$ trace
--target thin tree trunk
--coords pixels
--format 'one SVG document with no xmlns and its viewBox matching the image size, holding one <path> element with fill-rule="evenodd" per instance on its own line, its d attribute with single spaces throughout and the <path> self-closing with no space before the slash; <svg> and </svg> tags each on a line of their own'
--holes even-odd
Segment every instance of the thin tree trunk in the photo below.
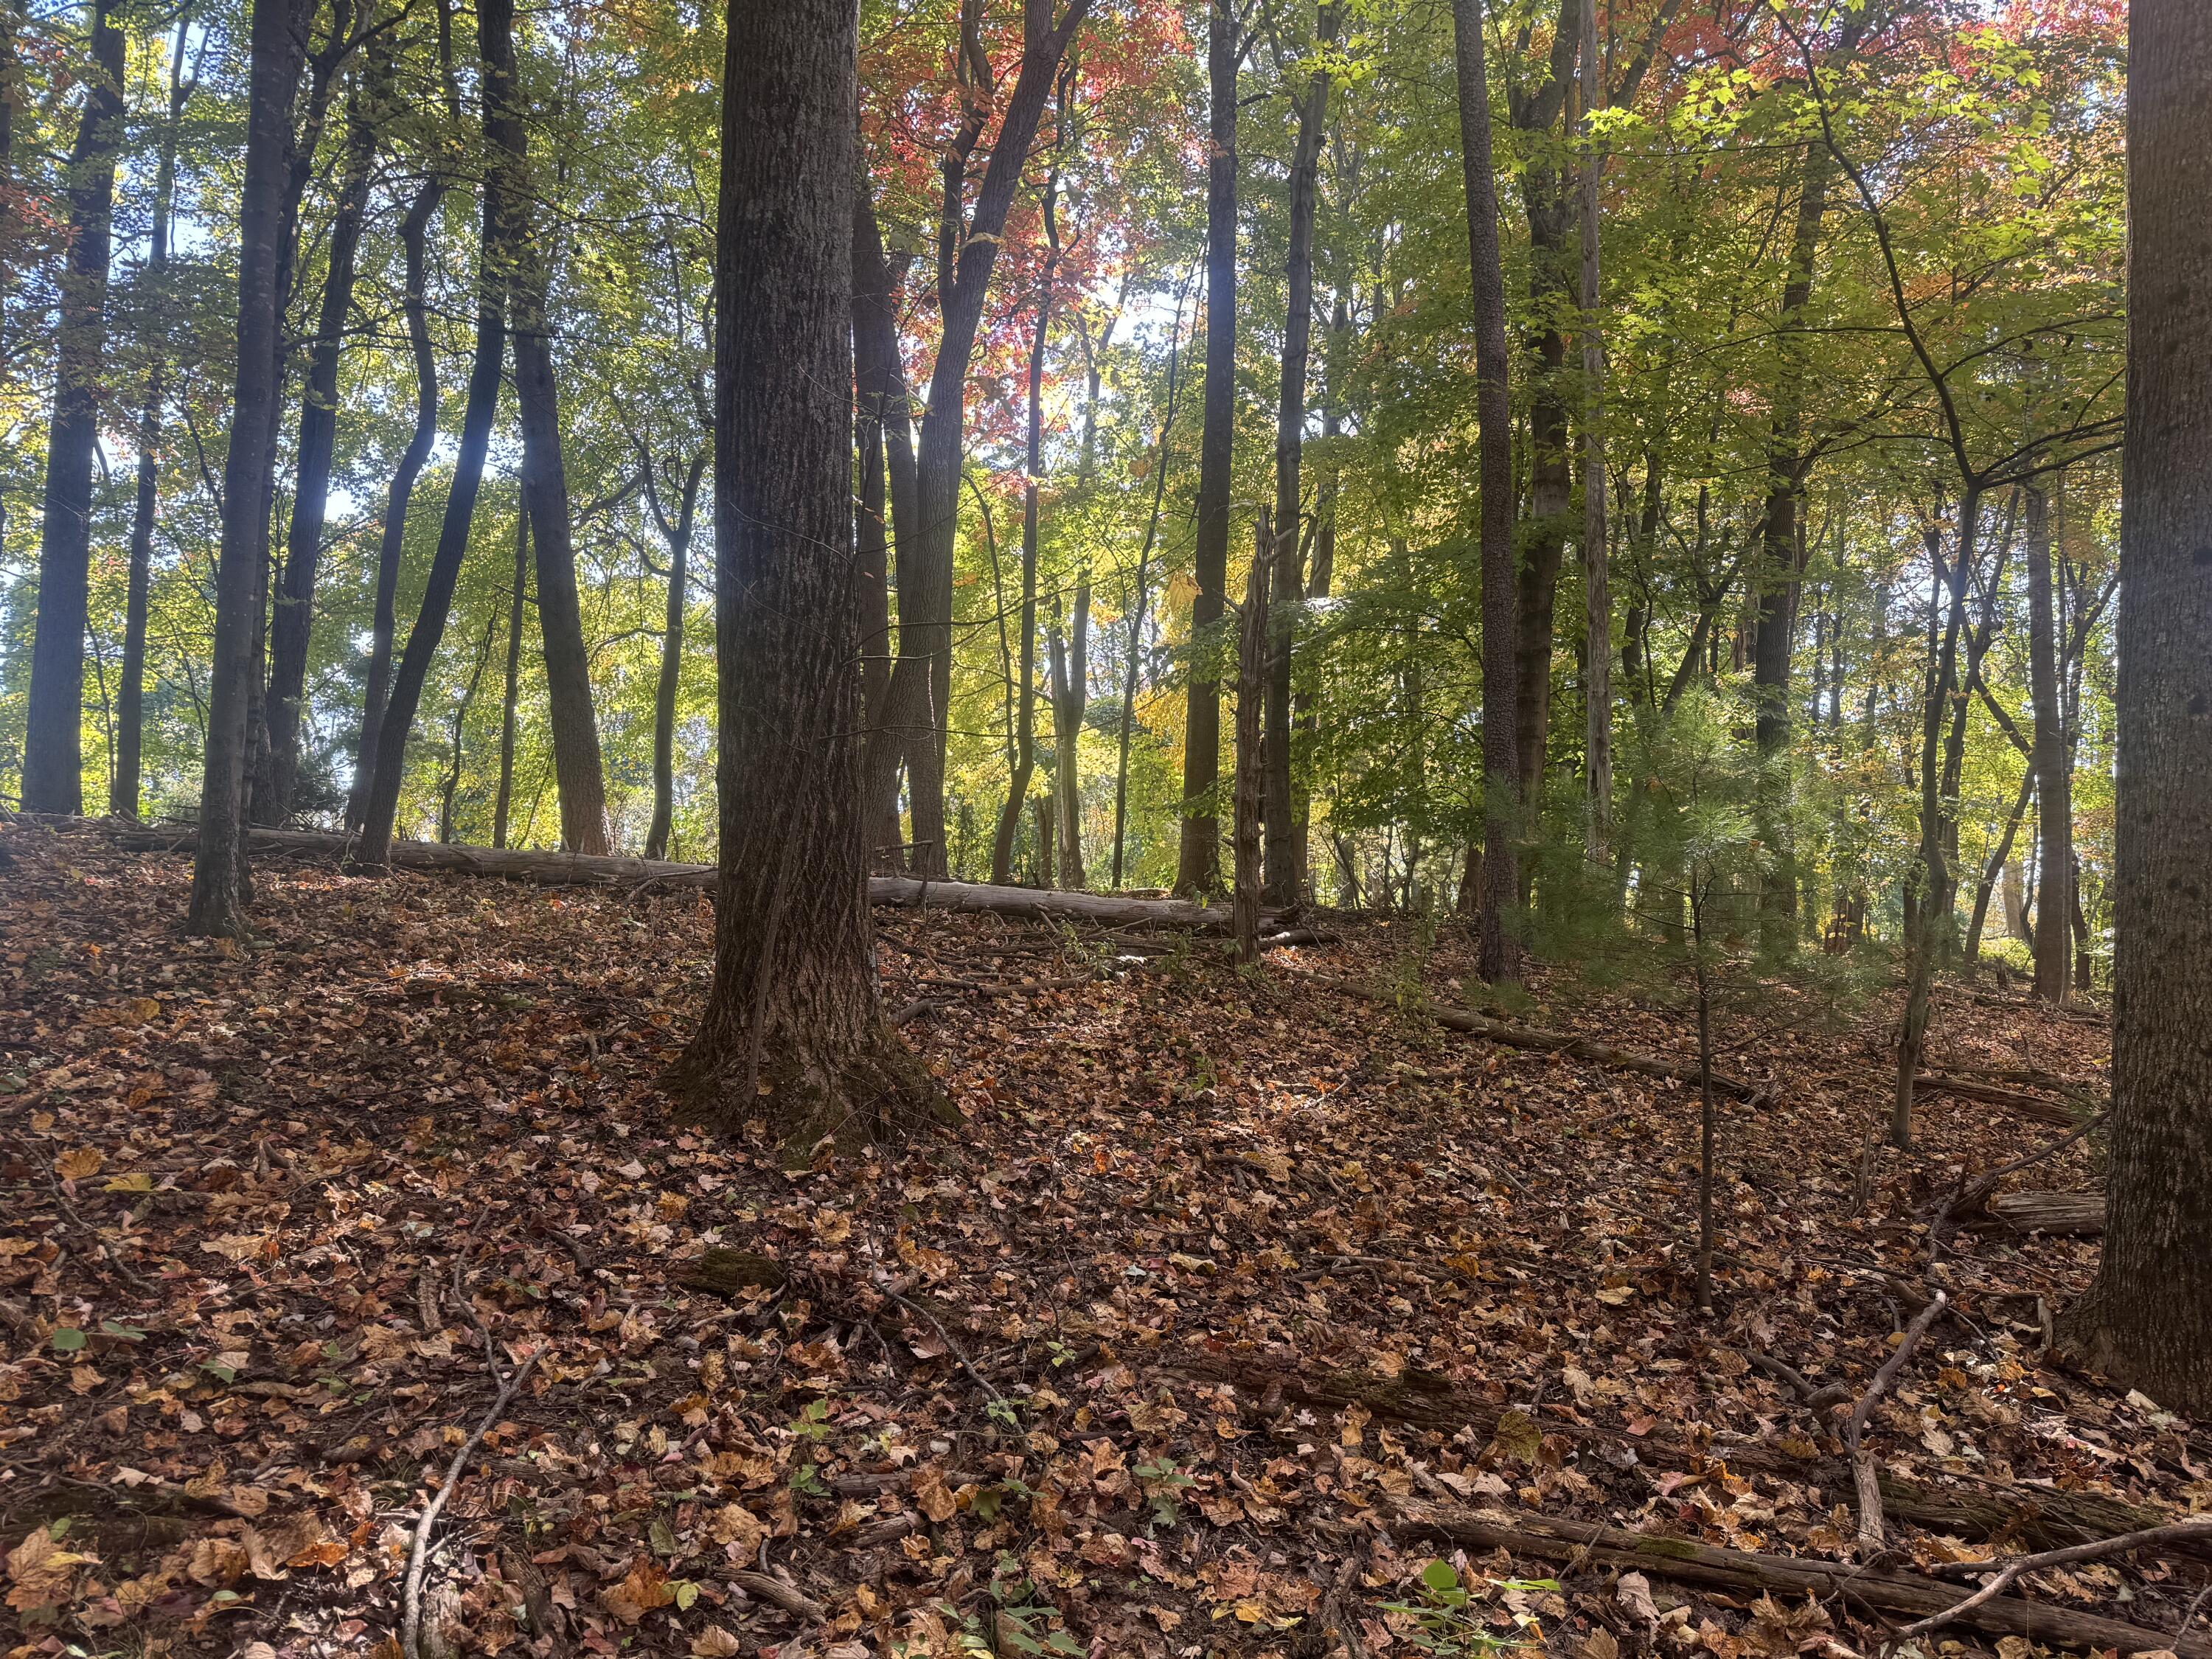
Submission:
<svg viewBox="0 0 2212 1659">
<path fill-rule="evenodd" d="M 1317 481 L 1312 553 L 1304 590 L 1308 603 L 1329 598 L 1333 581 L 1341 468 L 1332 451 Z M 1340 293 L 1334 299 L 1324 354 L 1323 436 L 1326 442 L 1341 436 L 1344 412 L 1341 388 L 1341 357 L 1350 330 L 1348 307 Z M 1294 837 L 1299 862 L 1301 896 L 1312 891 L 1310 791 L 1293 783 Z M 1310 689 L 1294 694 L 1295 727 L 1310 750 L 1315 744 L 1319 728 L 1318 696 Z"/>
<path fill-rule="evenodd" d="M 133 522 L 130 545 L 125 630 L 119 681 L 115 761 L 109 811 L 117 817 L 135 819 L 139 816 L 143 774 L 145 642 L 150 597 L 153 532 L 157 511 L 166 358 L 157 351 L 149 371 L 138 425 Z M 182 115 L 198 84 L 197 72 L 187 80 L 183 60 L 191 21 L 189 9 L 179 20 L 170 54 L 168 100 L 157 152 L 145 283 L 156 303 L 166 307 L 177 155 Z M 6 261 L 4 245 L 0 245 L 0 264 Z M 0 169 L 0 189 L 4 189 L 4 171 Z"/>
<path fill-rule="evenodd" d="M 1218 628 L 1225 609 L 1235 416 L 1235 362 L 1237 292 L 1237 83 L 1242 50 L 1232 0 L 1208 0 L 1209 126 L 1206 325 L 1200 452 L 1193 574 L 1196 589 L 1192 609 L 1182 819 L 1176 892 L 1202 900 L 1216 890 L 1219 880 L 1218 818 L 1215 796 L 1219 781 L 1219 704 Z"/>
<path fill-rule="evenodd" d="M 418 189 L 401 224 L 401 239 L 404 254 L 404 308 L 417 390 L 415 424 L 389 487 L 380 532 L 369 657 L 366 671 L 364 707 L 346 816 L 349 830 L 361 826 L 369 786 L 376 770 L 379 744 L 388 696 L 394 636 L 397 588 L 404 554 L 408 512 L 415 484 L 436 441 L 439 412 L 438 371 L 427 322 L 427 232 L 447 187 L 443 174 L 434 171 Z"/>
<path fill-rule="evenodd" d="M 499 778 L 494 811 L 493 847 L 502 849 L 507 847 L 510 821 L 516 741 L 523 611 L 526 601 L 531 557 L 529 516 L 521 506 L 518 491 L 515 554 L 508 617 L 508 634 L 503 689 Z"/>
<path fill-rule="evenodd" d="M 250 27 L 247 133 L 240 195 L 237 352 L 229 447 L 225 465 L 214 642 L 198 849 L 185 931 L 197 936 L 246 937 L 244 836 L 249 721 L 254 690 L 259 579 L 266 561 L 267 523 L 262 487 L 270 470 L 276 435 L 281 334 L 278 285 L 284 222 L 283 200 L 294 137 L 292 117 L 302 67 L 302 28 L 295 0 L 253 0 Z"/>
<path fill-rule="evenodd" d="M 1327 115 L 1330 77 L 1324 64 L 1317 64 L 1297 104 L 1298 125 L 1289 181 L 1289 234 L 1285 265 L 1287 298 L 1276 424 L 1273 570 L 1265 680 L 1265 892 L 1267 902 L 1282 908 L 1296 903 L 1303 885 L 1303 860 L 1291 790 L 1291 676 L 1297 607 L 1303 592 L 1301 471 L 1312 329 L 1313 245 L 1317 205 L 1319 155 Z M 1332 44 L 1338 21 L 1334 6 L 1323 6 L 1316 33 L 1323 52 Z"/>
<path fill-rule="evenodd" d="M 693 460 L 684 482 L 676 520 L 672 523 L 664 517 L 653 484 L 651 456 L 641 457 L 650 501 L 669 544 L 670 569 L 659 675 L 656 690 L 653 738 L 653 811 L 643 855 L 651 860 L 666 858 L 672 823 L 674 731 L 688 592 L 688 555 L 694 532 L 696 502 L 708 456 L 702 450 Z"/>
<path fill-rule="evenodd" d="M 2029 646 L 2031 694 L 2034 719 L 2032 765 L 2039 800 L 2040 898 L 2033 935 L 2034 982 L 2038 994 L 2053 1004 L 2064 1002 L 2069 988 L 2066 924 L 2071 876 L 2071 805 L 2066 739 L 2060 707 L 2048 501 L 2043 491 L 2030 486 L 2027 493 L 2027 556 L 2029 593 Z"/>
<path fill-rule="evenodd" d="M 441 790 L 438 842 L 451 844 L 458 836 L 453 809 L 463 768 L 465 720 L 477 695 L 497 633 L 498 617 L 489 620 L 469 678 L 453 713 L 449 735 L 449 763 Z"/>
<path fill-rule="evenodd" d="M 1517 662 L 1511 435 L 1504 301 L 1480 0 L 1453 0 L 1459 121 L 1469 225 L 1471 277 L 1476 333 L 1483 642 L 1484 900 L 1478 959 L 1480 974 L 1492 982 L 1518 981 L 1522 957 L 1517 923 L 1522 805 L 1516 721 Z"/>
<path fill-rule="evenodd" d="M 903 641 L 907 563 L 891 557 L 895 540 L 916 534 L 918 517 L 911 405 L 901 360 L 893 276 L 864 177 L 854 195 L 853 331 L 857 415 L 861 428 L 862 495 L 860 547 L 870 624 L 864 637 L 864 715 L 868 738 L 863 787 L 872 817 L 872 868 L 894 872 L 906 868 L 897 777 L 907 740 L 932 729 L 926 679 L 910 674 L 903 689 L 895 684 L 888 605 L 894 565 L 898 568 Z M 894 711 L 894 693 L 902 691 L 912 706 L 903 715 Z"/>
<path fill-rule="evenodd" d="M 1600 866 L 1609 861 L 1612 837 L 1612 634 L 1604 408 L 1605 348 L 1600 314 L 1602 301 L 1600 187 L 1606 158 L 1603 147 L 1592 143 L 1580 169 L 1582 364 L 1585 385 L 1583 444 L 1584 512 L 1581 548 L 1585 594 L 1585 782 L 1587 809 L 1586 857 Z M 1583 6 L 1581 80 L 1585 120 L 1604 106 L 1606 98 L 1594 3 Z"/>
<path fill-rule="evenodd" d="M 2094 1368 L 2186 1415 L 2212 1412 L 2212 1256 L 2203 1245 L 2212 1220 L 2212 1069 L 2205 1066 L 2204 1034 L 2212 1028 L 2212 678 L 2203 646 L 2212 629 L 2212 507 L 2201 485 L 2212 466 L 2212 338 L 2204 329 L 2201 275 L 2212 263 L 2212 150 L 2202 136 L 2201 89 L 2212 77 L 2212 13 L 2188 0 L 2136 0 L 2130 16 L 2129 137 L 2132 351 L 2129 358 L 2118 652 L 2118 763 L 2114 921 L 2117 940 L 2107 1232 L 2097 1280 L 2061 1326 L 2062 1340 Z"/>
<path fill-rule="evenodd" d="M 1027 471 L 1024 482 L 1021 585 L 1016 672 L 1012 693 L 1014 703 L 1015 738 L 1009 788 L 994 837 L 991 881 L 1002 885 L 1010 880 L 1014 845 L 1035 765 L 1035 707 L 1036 599 L 1038 551 L 1036 470 L 1040 464 L 1042 368 L 1048 315 L 1050 287 L 1048 276 L 1037 309 L 1029 367 Z"/>
<path fill-rule="evenodd" d="M 257 824 L 281 825 L 294 808 L 300 763 L 300 733 L 314 595 L 325 520 L 337 417 L 337 379 L 368 198 L 384 88 L 373 82 L 364 89 L 357 84 L 349 99 L 346 140 L 331 230 L 326 275 L 301 405 L 294 465 L 295 483 L 284 568 L 278 585 L 269 643 L 270 677 L 265 702 L 266 741 L 254 781 L 251 817 Z"/>
<path fill-rule="evenodd" d="M 501 386 L 505 343 L 505 279 L 500 264 L 505 189 L 494 168 L 485 182 L 482 208 L 476 337 L 458 453 L 420 611 L 396 670 L 377 741 L 374 769 L 366 798 L 356 862 L 365 870 L 386 866 L 404 776 L 406 744 L 425 683 L 450 615 L 453 598 L 465 557 Z M 479 51 L 489 63 L 501 42 L 511 39 L 512 0 L 479 0 Z M 483 83 L 486 128 L 495 122 L 493 76 L 487 72 Z"/>
<path fill-rule="evenodd" d="M 1265 785 L 1262 720 L 1268 638 L 1269 587 L 1274 543 L 1267 518 L 1261 517 L 1244 599 L 1238 660 L 1233 830 L 1234 869 L 1232 916 L 1239 962 L 1249 963 L 1257 960 L 1262 901 L 1261 840 Z"/>
<path fill-rule="evenodd" d="M 1087 885 L 1081 841 L 1080 738 L 1088 702 L 1089 635 L 1092 592 L 1090 570 L 1086 568 L 1079 577 L 1070 632 L 1064 642 L 1055 626 L 1050 646 L 1055 726 L 1055 787 L 1060 845 L 1058 860 L 1060 886 L 1079 891 Z"/>
<path fill-rule="evenodd" d="M 720 754 L 717 771 L 720 831 L 713 986 L 701 1025 L 672 1078 L 701 1117 L 735 1131 L 757 1117 L 769 1124 L 788 1161 L 803 1165 L 825 1134 L 849 1142 L 889 1130 L 938 1097 L 924 1070 L 887 1027 L 879 1004 L 866 894 L 868 813 L 861 796 L 858 612 L 850 556 L 852 202 L 857 173 L 856 11 L 849 0 L 792 0 L 773 8 L 732 4 L 727 14 L 715 268 L 715 588 Z"/>
<path fill-rule="evenodd" d="M 1129 757 L 1140 666 L 1144 627 L 1149 599 L 1150 560 L 1157 542 L 1170 460 L 1169 445 L 1179 394 L 1182 309 L 1186 291 L 1180 293 L 1170 337 L 1164 405 L 1153 452 L 1153 497 L 1134 578 L 1134 590 L 1130 612 L 1116 768 L 1111 887 L 1118 891 L 1123 885 Z"/>
<path fill-rule="evenodd" d="M 517 77 L 510 0 L 495 0 L 494 27 L 482 27 L 486 83 L 485 137 L 494 154 L 490 171 L 504 209 L 496 222 L 501 234 L 501 274 L 506 280 L 522 454 L 523 492 L 532 524 L 538 611 L 548 692 L 548 720 L 558 788 L 564 848 L 591 855 L 610 849 L 604 776 L 578 589 L 550 325 L 545 309 L 549 275 L 532 222 L 534 206 L 523 99 Z"/>
<path fill-rule="evenodd" d="M 26 717 L 21 801 L 26 810 L 76 815 L 82 807 L 82 681 L 88 599 L 92 489 L 106 342 L 106 313 L 115 166 L 125 126 L 125 38 L 116 21 L 119 0 L 94 0 L 89 16 L 92 72 L 65 175 L 70 240 L 60 286 L 56 379 L 47 443 L 36 617 Z"/>
<path fill-rule="evenodd" d="M 2034 787 L 2034 775 L 2032 769 L 2023 781 L 1998 842 L 1977 886 L 1976 896 L 1963 956 L 1970 973 L 1979 965 L 1980 946 L 1990 903 L 2001 876 L 2008 871 L 2011 851 Z"/>
</svg>

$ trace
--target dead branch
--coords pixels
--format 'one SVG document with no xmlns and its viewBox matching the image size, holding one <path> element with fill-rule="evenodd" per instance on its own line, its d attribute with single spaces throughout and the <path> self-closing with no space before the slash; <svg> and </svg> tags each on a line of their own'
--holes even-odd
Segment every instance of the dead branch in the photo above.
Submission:
<svg viewBox="0 0 2212 1659">
<path fill-rule="evenodd" d="M 1896 1382 L 1922 1338 L 1949 1305 L 1947 1294 L 1939 1290 L 1906 1328 L 1896 1349 L 1878 1371 L 1850 1413 L 1843 1437 L 1851 1461 L 1858 1502 L 1860 1548 L 1871 1555 L 1886 1547 L 1883 1502 L 1877 1463 L 1862 1447 L 1863 1432 L 1873 1407 Z"/>
<path fill-rule="evenodd" d="M 790 1585 L 763 1572 L 739 1569 L 727 1573 L 727 1580 L 757 1600 L 769 1603 L 797 1617 L 817 1622 L 826 1620 L 829 1613 L 822 1604 Z"/>
<path fill-rule="evenodd" d="M 2195 1543 L 2212 1537 L 2212 1516 L 2148 1528 L 2112 1538 L 2016 1558 L 2003 1565 L 1986 1585 L 1960 1602 L 1923 1618 L 1897 1633 L 1901 1643 L 1954 1622 L 1975 1623 L 1971 1615 L 1998 1597 L 2026 1573 L 2180 1542 Z M 1993 1564 L 1954 1563 L 1937 1568 L 1939 1573 L 1980 1571 Z"/>
<path fill-rule="evenodd" d="M 454 1490 L 466 1462 L 517 1391 L 536 1367 L 539 1356 L 532 1353 L 502 1385 L 489 1410 L 455 1455 L 437 1492 L 426 1504 L 415 1529 L 404 1587 L 404 1610 L 401 1646 L 406 1659 L 421 1659 L 422 1593 L 428 1561 L 428 1542 L 432 1529 Z"/>
</svg>

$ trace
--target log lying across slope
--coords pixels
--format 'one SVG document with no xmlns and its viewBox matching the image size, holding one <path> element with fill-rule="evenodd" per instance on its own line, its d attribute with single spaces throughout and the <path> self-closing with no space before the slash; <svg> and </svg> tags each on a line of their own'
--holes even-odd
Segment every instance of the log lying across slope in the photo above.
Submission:
<svg viewBox="0 0 2212 1659">
<path fill-rule="evenodd" d="M 1969 1591 L 1921 1575 L 1880 1571 L 1811 1559 L 1759 1554 L 1668 1537 L 1656 1537 L 1600 1523 L 1465 1510 L 1455 1506 L 1400 1499 L 1399 1518 L 1411 1530 L 1480 1553 L 1502 1548 L 1515 1555 L 1565 1563 L 1642 1571 L 1684 1583 L 1840 1601 L 1846 1608 L 1922 1619 L 1957 1607 Z M 2014 1635 L 2058 1648 L 2136 1653 L 2164 1648 L 2186 1659 L 2212 1659 L 2212 1642 L 2199 1637 L 2176 1638 L 2102 1616 L 2001 1595 L 1961 1613 L 1955 1622 L 1994 1636 Z"/>
<path fill-rule="evenodd" d="M 877 876 L 869 880 L 870 900 L 876 904 L 937 909 L 980 911 L 1032 919 L 1079 921 L 1105 926 L 1169 926 L 1225 932 L 1231 921 L 1226 910 L 1188 902 L 952 881 L 927 881 L 907 876 Z M 499 849 L 447 843 L 394 841 L 390 862 L 403 869 L 521 879 L 552 885 L 640 886 L 713 888 L 716 873 L 714 866 L 555 852 Z M 251 850 L 342 858 L 350 847 L 349 838 L 337 834 L 257 829 L 251 831 Z M 137 850 L 187 852 L 196 849 L 197 829 L 179 828 L 120 829 L 115 832 L 119 845 Z"/>
</svg>

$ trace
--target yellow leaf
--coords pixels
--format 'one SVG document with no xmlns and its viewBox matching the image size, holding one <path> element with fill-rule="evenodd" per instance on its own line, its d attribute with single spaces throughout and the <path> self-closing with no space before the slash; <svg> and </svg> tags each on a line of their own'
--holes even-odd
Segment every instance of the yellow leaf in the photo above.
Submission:
<svg viewBox="0 0 2212 1659">
<path fill-rule="evenodd" d="M 55 1159 L 54 1170 L 63 1178 L 68 1180 L 82 1179 L 96 1174 L 104 1164 L 104 1153 L 96 1147 L 86 1146 L 64 1152 Z"/>
<path fill-rule="evenodd" d="M 154 1187 L 151 1174 L 143 1171 L 137 1171 L 117 1176 L 110 1179 L 105 1185 L 104 1190 L 112 1193 L 139 1193 L 150 1192 Z"/>
</svg>

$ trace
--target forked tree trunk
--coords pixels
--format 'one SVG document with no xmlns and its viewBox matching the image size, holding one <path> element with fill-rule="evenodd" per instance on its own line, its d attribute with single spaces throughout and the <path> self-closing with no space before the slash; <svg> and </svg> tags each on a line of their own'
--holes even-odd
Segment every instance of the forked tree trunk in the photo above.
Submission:
<svg viewBox="0 0 2212 1659">
<path fill-rule="evenodd" d="M 2027 557 L 2029 592 L 2029 658 L 2033 726 L 2032 769 L 2036 782 L 2039 830 L 2039 886 L 2040 896 L 2033 940 L 2035 987 L 2038 995 L 2052 1003 L 2063 1003 L 2069 990 L 2068 923 L 2072 874 L 2072 823 L 2068 747 L 2061 711 L 2052 580 L 2049 502 L 2042 489 L 2029 488 L 2027 499 Z"/>
<path fill-rule="evenodd" d="M 1218 808 L 1213 799 L 1219 781 L 1218 646 L 1213 636 L 1224 611 L 1233 455 L 1237 283 L 1237 82 L 1241 48 L 1232 0 L 1208 0 L 1209 125 L 1206 322 L 1200 452 L 1193 573 L 1196 591 L 1192 605 L 1182 819 L 1176 892 L 1202 900 L 1218 887 L 1219 870 Z"/>
<path fill-rule="evenodd" d="M 66 173 L 70 242 L 61 280 L 56 381 L 47 442 L 37 609 L 26 718 L 26 750 L 20 781 L 25 810 L 75 815 L 82 810 L 82 673 L 88 617 L 92 491 L 106 345 L 112 214 L 116 159 L 124 131 L 125 39 L 115 21 L 118 0 L 94 0 L 90 18 L 93 70 Z"/>
<path fill-rule="evenodd" d="M 2061 1335 L 2089 1364 L 2184 1414 L 2212 1413 L 2212 1255 L 2203 1245 L 2212 1224 L 2212 1074 L 2204 1051 L 2212 1014 L 2212 669 L 2203 647 L 2212 629 L 2212 506 L 2201 484 L 2212 469 L 2212 332 L 2207 332 L 2201 279 L 2212 263 L 2212 152 L 2201 127 L 2201 89 L 2212 77 L 2212 15 L 2193 0 L 2136 0 L 2130 15 L 2129 107 L 2131 303 L 2118 630 L 2115 1024 L 2107 1231 L 2099 1274 L 2085 1300 L 2068 1312 Z"/>
<path fill-rule="evenodd" d="M 427 234 L 447 186 L 442 174 L 434 171 L 418 189 L 401 224 L 401 239 L 404 255 L 403 304 L 416 386 L 416 422 L 389 486 L 380 535 L 362 717 L 346 816 L 348 829 L 359 828 L 376 765 L 383 720 L 388 697 L 394 635 L 397 587 L 404 553 L 408 513 L 415 484 L 435 443 L 439 414 L 437 366 L 427 322 Z"/>
<path fill-rule="evenodd" d="M 592 855 L 609 851 L 604 777 L 578 590 L 550 324 L 546 310 L 548 273 L 535 230 L 527 138 L 514 44 L 512 5 L 507 3 L 492 14 L 500 27 L 483 26 L 483 48 L 486 77 L 485 132 L 495 152 L 491 170 L 505 206 L 499 220 L 523 456 L 523 491 L 532 525 L 548 707 L 564 848 Z"/>
<path fill-rule="evenodd" d="M 1476 336 L 1480 520 L 1484 793 L 1483 904 L 1479 946 L 1479 971 L 1492 982 L 1519 979 L 1521 951 L 1515 916 L 1519 904 L 1520 769 L 1516 727 L 1516 631 L 1511 430 L 1504 304 L 1481 0 L 1453 0 L 1458 110 L 1470 240 L 1470 270 Z"/>
<path fill-rule="evenodd" d="M 349 101 L 346 139 L 331 230 L 325 283 L 302 399 L 295 458 L 295 486 L 283 571 L 278 585 L 270 635 L 265 745 L 253 782 L 252 816 L 256 823 L 280 825 L 291 812 L 296 794 L 302 703 L 337 420 L 337 380 L 374 161 L 383 76 L 375 74 L 366 89 L 357 85 Z M 373 69 L 383 60 L 373 55 L 367 60 Z"/>
<path fill-rule="evenodd" d="M 769 1121 L 788 1159 L 804 1162 L 824 1135 L 850 1141 L 887 1131 L 936 1098 L 926 1071 L 889 1029 L 879 1004 L 866 896 L 867 813 L 860 792 L 859 616 L 853 595 L 850 423 L 852 202 L 857 173 L 856 11 L 849 0 L 797 0 L 760 7 L 732 3 L 727 15 L 716 258 L 715 495 L 720 838 L 713 985 L 701 1026 L 672 1078 L 701 1118 L 737 1130 L 757 1116 Z"/>
<path fill-rule="evenodd" d="M 417 620 L 410 631 L 393 681 L 376 746 L 375 767 L 365 799 L 356 861 L 364 870 L 381 869 L 386 862 L 404 777 L 407 743 L 427 678 L 449 618 L 453 594 L 467 547 L 501 386 L 506 337 L 502 274 L 499 267 L 503 189 L 495 167 L 486 181 L 483 199 L 475 345 L 458 453 Z M 489 60 L 499 40 L 511 38 L 512 0 L 479 0 L 478 16 L 480 51 Z M 491 76 L 484 76 L 485 122 L 493 123 Z"/>
<path fill-rule="evenodd" d="M 296 0 L 253 0 L 250 27 L 249 106 L 240 205 L 236 370 L 216 577 L 216 608 L 198 848 L 186 932 L 199 936 L 246 937 L 244 843 L 249 720 L 255 687 L 260 575 L 266 561 L 267 526 L 262 486 L 270 469 L 276 434 L 281 331 L 278 285 L 295 104 L 302 68 L 302 33 Z"/>
<path fill-rule="evenodd" d="M 1291 678 L 1297 605 L 1304 589 L 1301 553 L 1301 472 L 1312 330 L 1314 233 L 1317 206 L 1319 160 L 1330 81 L 1326 66 L 1316 66 L 1297 103 L 1298 129 L 1290 172 L 1286 312 L 1279 380 L 1275 446 L 1274 547 L 1267 551 L 1273 562 L 1265 677 L 1263 761 L 1265 770 L 1265 891 L 1267 902 L 1281 908 L 1296 902 L 1303 886 L 1303 854 L 1291 786 L 1292 738 Z M 1337 22 L 1334 7 L 1323 7 L 1316 31 L 1322 49 L 1331 44 Z"/>
</svg>

